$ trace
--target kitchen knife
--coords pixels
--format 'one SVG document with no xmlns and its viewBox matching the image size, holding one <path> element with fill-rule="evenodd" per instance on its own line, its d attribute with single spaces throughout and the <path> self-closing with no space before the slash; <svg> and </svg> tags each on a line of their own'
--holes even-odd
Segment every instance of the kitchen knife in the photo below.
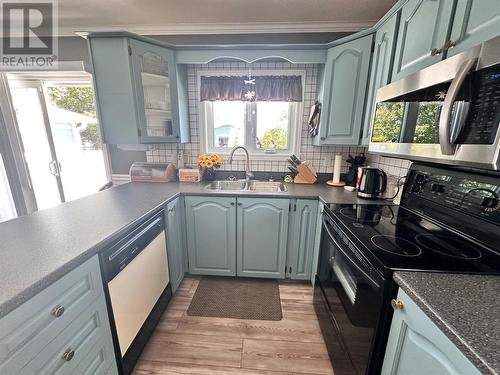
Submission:
<svg viewBox="0 0 500 375">
<path fill-rule="evenodd" d="M 297 166 L 301 164 L 301 163 L 300 159 L 293 154 L 293 156 L 292 154 L 290 158 L 296 165 Z"/>
</svg>

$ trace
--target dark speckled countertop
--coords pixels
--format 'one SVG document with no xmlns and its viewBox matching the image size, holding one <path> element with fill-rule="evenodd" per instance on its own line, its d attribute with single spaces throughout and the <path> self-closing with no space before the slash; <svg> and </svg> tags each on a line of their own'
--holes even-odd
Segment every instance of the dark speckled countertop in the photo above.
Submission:
<svg viewBox="0 0 500 375">
<path fill-rule="evenodd" d="M 500 374 L 500 276 L 413 272 L 396 272 L 393 277 L 400 286 L 435 323 L 447 336 L 483 374 Z"/>
<path fill-rule="evenodd" d="M 312 185 L 289 185 L 289 191 L 284 193 L 223 192 L 209 192 L 204 189 L 204 184 L 174 183 L 128 183 L 81 199 L 66 203 L 0 224 L 0 318 L 5 315 L 74 268 L 97 253 L 134 224 L 180 194 L 191 195 L 221 195 L 232 196 L 237 195 L 270 197 L 319 199 L 326 203 L 354 203 L 358 201 L 354 193 L 322 184 Z"/>
</svg>

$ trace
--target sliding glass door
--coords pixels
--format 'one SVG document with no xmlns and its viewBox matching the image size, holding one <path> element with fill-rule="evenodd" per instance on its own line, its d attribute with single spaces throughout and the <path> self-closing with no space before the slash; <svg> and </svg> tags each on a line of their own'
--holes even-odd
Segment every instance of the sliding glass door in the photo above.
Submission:
<svg viewBox="0 0 500 375">
<path fill-rule="evenodd" d="M 17 81 L 9 83 L 13 105 L 17 120 L 18 129 L 22 142 L 24 154 L 36 200 L 38 210 L 48 208 L 64 202 L 64 194 L 59 173 L 59 169 L 52 140 L 51 131 L 48 122 L 48 116 L 41 87 L 37 82 L 24 82 Z"/>
<path fill-rule="evenodd" d="M 60 175 L 66 201 L 76 199 L 97 192 L 107 181 L 104 158 L 98 123 L 95 112 L 93 91 L 90 85 L 84 85 L 45 83 L 44 88 L 47 100 L 49 119 L 52 137 L 57 157 Z"/>
<path fill-rule="evenodd" d="M 4 164 L 2 155 L 0 152 L 0 222 L 6 221 L 16 217 L 17 214 L 11 191 Z"/>
<path fill-rule="evenodd" d="M 19 80 L 9 78 L 9 85 L 19 133 L 38 209 L 42 209 L 98 192 L 100 187 L 107 183 L 107 176 L 99 129 L 95 114 L 93 92 L 89 82 L 72 84 L 67 82 L 62 83 L 46 82 L 39 80 Z"/>
</svg>

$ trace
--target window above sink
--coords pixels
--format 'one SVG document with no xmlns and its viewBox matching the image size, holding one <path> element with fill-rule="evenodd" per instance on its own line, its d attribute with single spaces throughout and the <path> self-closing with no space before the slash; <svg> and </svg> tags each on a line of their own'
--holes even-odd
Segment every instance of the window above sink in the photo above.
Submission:
<svg viewBox="0 0 500 375">
<path fill-rule="evenodd" d="M 214 152 L 224 155 L 228 155 L 233 147 L 240 146 L 247 148 L 253 160 L 270 160 L 300 153 L 300 134 L 302 125 L 303 101 L 274 101 L 218 100 L 206 101 L 199 101 L 200 119 L 200 130 L 202 152 Z M 298 77 L 302 82 L 305 77 L 305 71 L 276 69 L 278 70 L 251 70 L 252 77 L 278 76 L 283 77 Z M 248 75 L 248 71 L 206 71 L 200 70 L 198 74 L 198 93 L 201 87 L 201 78 L 214 77 L 238 77 Z"/>
</svg>

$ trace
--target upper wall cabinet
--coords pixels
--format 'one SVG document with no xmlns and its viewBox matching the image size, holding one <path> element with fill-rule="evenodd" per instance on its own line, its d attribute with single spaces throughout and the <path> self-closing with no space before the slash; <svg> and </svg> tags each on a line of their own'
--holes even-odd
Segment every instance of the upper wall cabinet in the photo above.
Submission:
<svg viewBox="0 0 500 375">
<path fill-rule="evenodd" d="M 446 0 L 410 0 L 401 8 L 401 17 L 397 41 L 392 80 L 396 80 L 439 61 L 442 59 L 442 49 L 447 37 L 450 22 L 453 12 L 453 5 L 454 1 Z"/>
<path fill-rule="evenodd" d="M 500 34 L 500 0 L 460 0 L 457 4 L 454 18 L 450 37 L 446 43 L 445 48 L 449 48 L 447 51 L 447 57 L 457 54 L 475 45 L 492 38 Z"/>
<path fill-rule="evenodd" d="M 180 66 L 176 66 L 174 52 L 164 47 L 125 37 L 101 37 L 90 35 L 89 40 L 98 110 L 103 136 L 104 143 L 121 144 L 183 142 L 189 142 L 189 131 L 187 108 L 186 71 Z"/>
<path fill-rule="evenodd" d="M 370 82 L 366 102 L 364 118 L 363 133 L 361 139 L 361 144 L 365 145 L 369 144 L 371 124 L 372 123 L 377 90 L 390 82 L 391 71 L 393 58 L 397 23 L 400 13 L 396 13 L 383 24 L 376 32 L 370 74 Z"/>
<path fill-rule="evenodd" d="M 338 144 L 351 145 L 358 145 L 362 123 L 372 43 L 372 34 L 364 37 L 333 47 L 328 50 L 326 63 L 324 67 L 322 85 L 320 89 L 319 99 L 322 104 L 319 133 L 312 142 L 316 145 Z"/>
<path fill-rule="evenodd" d="M 401 18 L 398 33 L 392 80 L 396 80 L 417 71 L 443 59 L 454 55 L 483 42 L 500 34 L 500 2 L 496 0 L 410 0 L 401 8 Z"/>
</svg>

